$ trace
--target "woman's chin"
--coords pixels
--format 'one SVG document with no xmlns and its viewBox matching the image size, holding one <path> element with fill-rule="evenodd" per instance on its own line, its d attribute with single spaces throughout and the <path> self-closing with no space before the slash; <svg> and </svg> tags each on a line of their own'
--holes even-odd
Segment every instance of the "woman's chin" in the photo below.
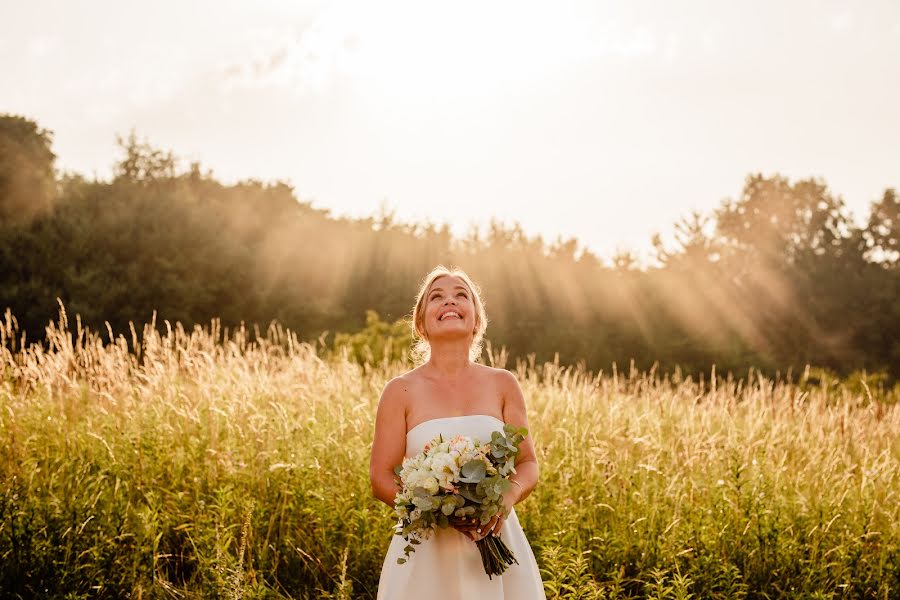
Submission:
<svg viewBox="0 0 900 600">
<path fill-rule="evenodd" d="M 467 327 L 465 322 L 457 319 L 453 319 L 450 321 L 438 321 L 434 330 L 439 331 L 443 330 L 448 331 L 457 331 L 455 330 L 464 331 Z"/>
<path fill-rule="evenodd" d="M 432 332 L 431 331 L 430 340 L 432 342 L 445 340 L 449 341 L 454 340 L 463 339 L 470 333 L 465 327 L 444 327 Z"/>
</svg>

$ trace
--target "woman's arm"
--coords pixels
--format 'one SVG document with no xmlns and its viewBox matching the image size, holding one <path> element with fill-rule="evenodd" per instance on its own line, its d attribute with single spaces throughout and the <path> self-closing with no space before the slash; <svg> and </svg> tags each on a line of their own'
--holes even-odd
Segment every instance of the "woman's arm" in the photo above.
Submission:
<svg viewBox="0 0 900 600">
<path fill-rule="evenodd" d="M 512 483 L 511 489 L 504 493 L 504 504 L 508 512 L 516 504 L 528 496 L 537 484 L 539 476 L 539 468 L 532 437 L 530 430 L 519 446 L 519 452 L 515 461 L 516 472 L 509 477 Z M 528 425 L 524 395 L 514 374 L 503 369 L 500 374 L 503 399 L 503 420 L 509 424 L 528 429 Z M 509 513 L 496 516 L 482 527 L 477 528 L 473 539 L 479 539 L 491 534 L 499 535 L 502 525 Z"/>
<path fill-rule="evenodd" d="M 376 415 L 374 437 L 370 460 L 370 482 L 374 497 L 393 508 L 395 495 L 402 489 L 395 481 L 397 477 L 392 469 L 402 463 L 406 449 L 405 383 L 399 378 L 394 378 L 386 384 L 379 401 Z"/>
<path fill-rule="evenodd" d="M 516 473 L 511 475 L 512 489 L 518 492 L 515 500 L 515 504 L 527 497 L 536 486 L 539 478 L 539 468 L 532 436 L 528 424 L 524 395 L 516 377 L 513 373 L 504 369 L 500 375 L 502 383 L 503 397 L 503 413 L 504 421 L 517 427 L 524 427 L 530 431 L 521 443 L 515 462 Z"/>
</svg>

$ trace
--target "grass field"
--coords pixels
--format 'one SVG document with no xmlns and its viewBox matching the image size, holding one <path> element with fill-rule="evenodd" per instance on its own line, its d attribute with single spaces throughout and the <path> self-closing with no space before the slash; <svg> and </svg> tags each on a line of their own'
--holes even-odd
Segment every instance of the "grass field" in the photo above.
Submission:
<svg viewBox="0 0 900 600">
<path fill-rule="evenodd" d="M 162 337 L 147 327 L 143 347 L 134 352 L 134 340 L 87 333 L 63 313 L 50 329 L 51 345 L 23 347 L 11 315 L 6 313 L 0 351 L 0 597 L 71 598 L 373 598 L 393 519 L 389 509 L 370 495 L 368 464 L 376 404 L 385 382 L 409 367 L 398 363 L 363 365 L 299 341 L 291 332 L 273 326 L 255 343 L 253 331 L 171 327 Z M 757 375 L 739 380 L 708 375 L 702 383 L 687 377 L 632 371 L 591 374 L 577 368 L 519 363 L 515 369 L 528 402 L 530 426 L 542 470 L 539 485 L 517 509 L 542 571 L 548 598 L 900 598 L 900 414 L 896 394 L 828 382 L 793 385 Z"/>
</svg>

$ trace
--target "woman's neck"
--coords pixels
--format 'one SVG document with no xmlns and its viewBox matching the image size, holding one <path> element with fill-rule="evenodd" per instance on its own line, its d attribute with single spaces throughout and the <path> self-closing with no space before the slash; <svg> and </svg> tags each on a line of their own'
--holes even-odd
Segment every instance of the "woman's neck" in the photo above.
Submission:
<svg viewBox="0 0 900 600">
<path fill-rule="evenodd" d="M 469 358 L 469 351 L 468 340 L 460 340 L 461 343 L 451 342 L 436 345 L 432 345 L 429 359 L 427 363 L 429 370 L 441 378 L 452 379 L 458 378 L 467 372 L 472 364 Z"/>
</svg>

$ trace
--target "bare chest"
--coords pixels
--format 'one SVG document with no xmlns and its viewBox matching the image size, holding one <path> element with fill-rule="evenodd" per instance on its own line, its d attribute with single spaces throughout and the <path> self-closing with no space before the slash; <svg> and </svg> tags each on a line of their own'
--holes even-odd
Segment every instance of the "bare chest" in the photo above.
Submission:
<svg viewBox="0 0 900 600">
<path fill-rule="evenodd" d="M 491 378 L 482 376 L 456 385 L 440 384 L 422 379 L 411 384 L 406 414 L 407 429 L 431 419 L 477 414 L 494 416 L 503 421 L 503 399 L 500 391 Z"/>
</svg>

